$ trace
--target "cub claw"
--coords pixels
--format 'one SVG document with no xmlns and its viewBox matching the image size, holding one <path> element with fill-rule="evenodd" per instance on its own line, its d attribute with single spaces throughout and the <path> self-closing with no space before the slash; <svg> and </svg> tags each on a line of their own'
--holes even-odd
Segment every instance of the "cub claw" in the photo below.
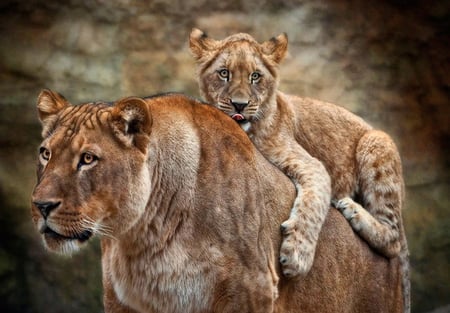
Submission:
<svg viewBox="0 0 450 313">
<path fill-rule="evenodd" d="M 281 258 L 280 256 L 280 262 L 282 265 L 287 263 L 287 261 L 288 261 L 286 256 L 282 256 Z"/>
<path fill-rule="evenodd" d="M 288 235 L 291 233 L 296 231 L 296 221 L 289 219 L 281 224 L 281 231 L 283 235 Z"/>
</svg>

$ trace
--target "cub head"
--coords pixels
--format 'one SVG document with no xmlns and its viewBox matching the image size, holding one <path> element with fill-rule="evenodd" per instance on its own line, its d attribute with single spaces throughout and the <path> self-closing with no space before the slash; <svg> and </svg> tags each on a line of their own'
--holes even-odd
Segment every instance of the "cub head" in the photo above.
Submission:
<svg viewBox="0 0 450 313">
<path fill-rule="evenodd" d="M 147 149 L 152 123 L 151 116 L 146 102 L 139 98 L 126 98 L 112 105 L 104 103 L 87 103 L 74 106 L 57 93 L 45 89 L 39 96 L 37 103 L 38 115 L 43 127 L 42 135 L 43 139 L 39 149 L 37 169 L 37 182 L 31 197 L 31 207 L 32 219 L 43 240 L 45 247 L 54 252 L 69 254 L 77 250 L 95 234 L 116 237 L 131 227 L 141 216 L 146 206 L 150 190 L 149 177 L 147 166 Z"/>
<path fill-rule="evenodd" d="M 205 33 L 194 28 L 190 35 L 190 48 L 198 66 L 198 78 L 201 92 L 206 101 L 220 109 L 238 122 L 244 130 L 248 130 L 252 122 L 262 117 L 270 102 L 275 101 L 275 95 L 278 84 L 278 66 L 286 54 L 288 41 L 285 33 L 260 44 L 250 35 L 242 33 L 236 34 L 221 40 L 215 40 L 207 37 Z"/>
</svg>

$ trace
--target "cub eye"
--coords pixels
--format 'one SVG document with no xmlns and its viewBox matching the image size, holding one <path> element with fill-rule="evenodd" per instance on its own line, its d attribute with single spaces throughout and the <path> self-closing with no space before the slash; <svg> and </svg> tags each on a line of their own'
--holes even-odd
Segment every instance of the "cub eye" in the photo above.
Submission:
<svg viewBox="0 0 450 313">
<path fill-rule="evenodd" d="M 228 81 L 229 79 L 229 71 L 226 69 L 222 69 L 218 70 L 219 77 L 224 80 Z"/>
<path fill-rule="evenodd" d="M 251 83 L 256 83 L 260 80 L 261 76 L 262 75 L 258 72 L 254 72 L 250 75 L 250 79 Z"/>
<path fill-rule="evenodd" d="M 40 157 L 45 161 L 49 161 L 49 160 L 51 156 L 51 152 L 47 148 L 41 147 L 39 150 Z"/>
<path fill-rule="evenodd" d="M 78 167 L 79 168 L 84 165 L 89 165 L 93 163 L 99 158 L 91 153 L 87 152 L 82 154 L 79 162 Z"/>
</svg>

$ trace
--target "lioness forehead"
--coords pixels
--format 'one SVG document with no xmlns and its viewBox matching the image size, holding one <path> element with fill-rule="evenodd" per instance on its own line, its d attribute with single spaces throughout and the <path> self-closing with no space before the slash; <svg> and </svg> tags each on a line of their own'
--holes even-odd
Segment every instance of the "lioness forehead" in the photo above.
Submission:
<svg viewBox="0 0 450 313">
<path fill-rule="evenodd" d="M 53 130 L 59 129 L 64 130 L 64 140 L 71 140 L 82 128 L 93 129 L 101 125 L 105 125 L 107 120 L 110 115 L 110 106 L 105 103 L 85 103 L 87 104 L 74 105 L 68 106 L 59 113 L 54 125 Z"/>
</svg>

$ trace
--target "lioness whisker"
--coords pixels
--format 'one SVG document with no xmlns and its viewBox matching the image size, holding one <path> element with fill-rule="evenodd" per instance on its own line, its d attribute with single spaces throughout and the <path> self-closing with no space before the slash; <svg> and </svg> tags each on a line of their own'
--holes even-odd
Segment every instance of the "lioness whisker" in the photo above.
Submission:
<svg viewBox="0 0 450 313">
<path fill-rule="evenodd" d="M 112 235 L 113 230 L 108 226 L 102 224 L 93 220 L 88 216 L 84 216 L 82 223 L 83 227 L 90 229 L 90 230 L 99 235 L 105 236 L 113 239 L 117 239 Z"/>
</svg>

